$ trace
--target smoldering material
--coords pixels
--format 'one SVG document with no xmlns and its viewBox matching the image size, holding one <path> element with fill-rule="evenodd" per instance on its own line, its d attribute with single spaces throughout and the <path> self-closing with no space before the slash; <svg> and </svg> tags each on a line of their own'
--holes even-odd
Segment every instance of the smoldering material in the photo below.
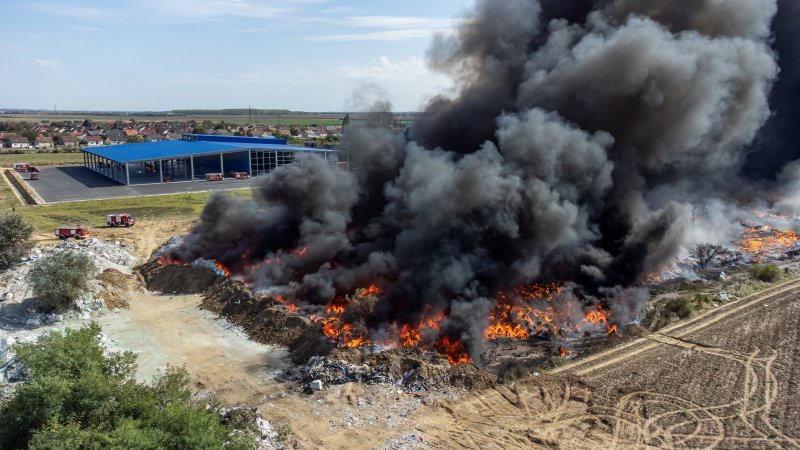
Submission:
<svg viewBox="0 0 800 450">
<path fill-rule="evenodd" d="M 606 303 L 620 320 L 635 320 L 646 295 L 632 287 L 644 272 L 655 270 L 675 255 L 687 239 L 686 212 L 691 204 L 726 198 L 759 131 L 770 116 L 769 95 L 780 69 L 769 37 L 777 1 L 670 0 L 561 2 L 528 0 L 480 1 L 454 37 L 436 39 L 429 53 L 432 67 L 452 75 L 459 83 L 459 95 L 432 99 L 409 141 L 380 127 L 350 127 L 342 143 L 356 169 L 352 174 L 320 161 L 278 169 L 263 180 L 253 201 L 214 196 L 180 253 L 179 258 L 213 257 L 247 277 L 249 282 L 274 294 L 291 296 L 311 305 L 323 305 L 360 287 L 377 284 L 384 292 L 367 326 L 381 332 L 443 312 L 441 335 L 460 340 L 474 356 L 479 353 L 487 315 L 497 294 L 520 284 L 542 281 L 574 281 L 581 296 Z"/>
</svg>

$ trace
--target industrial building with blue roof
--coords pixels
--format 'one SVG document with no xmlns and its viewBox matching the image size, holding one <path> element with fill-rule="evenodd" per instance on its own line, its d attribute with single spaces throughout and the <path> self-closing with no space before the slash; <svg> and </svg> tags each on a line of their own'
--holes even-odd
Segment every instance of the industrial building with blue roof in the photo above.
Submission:
<svg viewBox="0 0 800 450">
<path fill-rule="evenodd" d="M 91 148 L 82 148 L 85 167 L 125 185 L 201 180 L 247 173 L 250 177 L 268 173 L 282 165 L 302 162 L 309 155 L 314 154 L 334 163 L 340 163 L 336 150 L 286 145 L 285 139 L 195 134 L 184 134 L 180 140 L 172 140 Z"/>
</svg>

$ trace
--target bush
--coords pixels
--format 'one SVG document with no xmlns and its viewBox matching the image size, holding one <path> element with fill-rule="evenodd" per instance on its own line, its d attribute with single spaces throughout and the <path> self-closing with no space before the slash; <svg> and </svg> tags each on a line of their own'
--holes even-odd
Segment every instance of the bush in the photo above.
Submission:
<svg viewBox="0 0 800 450">
<path fill-rule="evenodd" d="M 33 227 L 18 214 L 0 216 L 0 270 L 6 270 L 19 261 L 27 252 L 29 248 L 29 239 L 33 231 Z"/>
<path fill-rule="evenodd" d="M 58 310 L 65 309 L 74 300 L 87 290 L 89 280 L 93 278 L 98 269 L 87 255 L 69 251 L 62 251 L 36 261 L 28 274 L 28 281 L 32 286 L 34 294 L 42 300 L 46 309 L 51 310 Z"/>
<path fill-rule="evenodd" d="M 8 401 L 0 405 L 0 448 L 150 448 L 205 449 L 231 447 L 225 444 L 234 428 L 226 428 L 215 410 L 191 402 L 188 385 L 189 375 L 184 368 L 169 368 L 150 385 L 135 382 L 136 358 L 131 352 L 105 355 L 99 343 L 101 328 L 95 323 L 80 329 L 47 335 L 39 343 L 14 346 L 17 356 L 26 368 L 29 378 Z M 238 428 L 248 426 L 244 423 L 237 423 Z M 246 442 L 238 441 L 243 448 Z"/>
<path fill-rule="evenodd" d="M 504 360 L 498 370 L 498 380 L 502 383 L 510 383 L 526 377 L 530 374 L 530 371 L 523 361 L 515 360 Z"/>
<path fill-rule="evenodd" d="M 766 264 L 762 265 L 758 265 L 751 267 L 748 271 L 751 277 L 752 278 L 760 281 L 765 282 L 771 283 L 776 281 L 780 278 L 781 272 L 780 268 L 773 264 Z"/>
</svg>

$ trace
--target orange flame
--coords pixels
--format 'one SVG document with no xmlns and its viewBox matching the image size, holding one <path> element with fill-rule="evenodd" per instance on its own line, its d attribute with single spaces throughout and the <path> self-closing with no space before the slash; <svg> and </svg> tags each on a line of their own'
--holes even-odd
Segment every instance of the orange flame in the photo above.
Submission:
<svg viewBox="0 0 800 450">
<path fill-rule="evenodd" d="M 458 365 L 464 363 L 473 363 L 463 343 L 459 340 L 450 340 L 446 335 L 436 342 L 435 347 L 440 353 L 446 356 L 452 365 Z"/>
<path fill-rule="evenodd" d="M 168 265 L 185 266 L 187 267 L 191 264 L 187 263 L 184 263 L 168 254 L 164 254 L 156 261 L 160 265 Z"/>
<path fill-rule="evenodd" d="M 751 227 L 746 229 L 741 240 L 735 243 L 740 246 L 742 252 L 751 255 L 753 261 L 758 262 L 763 261 L 771 256 L 782 254 L 798 245 L 799 238 L 796 232 L 790 231 L 777 230 L 769 226 L 761 226 L 759 227 Z"/>
<path fill-rule="evenodd" d="M 215 259 L 212 259 L 217 269 L 218 269 L 223 272 L 225 277 L 229 277 L 230 275 L 230 270 L 223 265 Z"/>
</svg>

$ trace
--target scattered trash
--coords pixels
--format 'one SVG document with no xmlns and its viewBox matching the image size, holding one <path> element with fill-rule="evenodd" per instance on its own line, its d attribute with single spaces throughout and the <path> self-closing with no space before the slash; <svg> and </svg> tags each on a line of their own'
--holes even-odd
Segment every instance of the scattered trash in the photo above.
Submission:
<svg viewBox="0 0 800 450">
<path fill-rule="evenodd" d="M 323 389 L 323 383 L 321 380 L 317 379 L 310 382 L 309 386 L 312 390 L 317 391 L 319 391 Z"/>
</svg>

